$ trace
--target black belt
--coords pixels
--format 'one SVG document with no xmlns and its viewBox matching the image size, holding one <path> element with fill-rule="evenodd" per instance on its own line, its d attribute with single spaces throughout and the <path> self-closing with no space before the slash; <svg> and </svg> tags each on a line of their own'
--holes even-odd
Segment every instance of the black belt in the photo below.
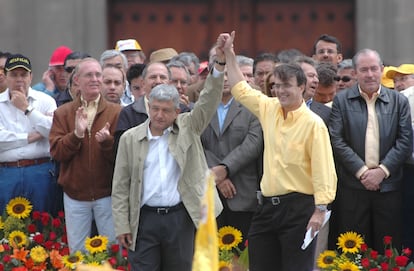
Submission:
<svg viewBox="0 0 414 271">
<path fill-rule="evenodd" d="M 184 204 L 182 202 L 174 206 L 160 207 L 152 207 L 154 206 L 143 205 L 141 209 L 144 210 L 157 213 L 157 214 L 161 215 L 165 215 L 169 213 L 177 211 L 185 208 Z"/>
<path fill-rule="evenodd" d="M 270 203 L 275 206 L 276 206 L 283 203 L 303 197 L 313 197 L 310 195 L 308 195 L 296 192 L 292 192 L 284 195 L 268 197 L 263 196 L 262 198 L 264 203 L 266 203 L 264 202 Z"/>
</svg>

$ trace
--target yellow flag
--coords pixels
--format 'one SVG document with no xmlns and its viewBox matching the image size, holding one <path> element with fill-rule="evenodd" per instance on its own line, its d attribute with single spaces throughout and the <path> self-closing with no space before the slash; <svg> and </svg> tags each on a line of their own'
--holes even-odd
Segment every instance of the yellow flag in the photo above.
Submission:
<svg viewBox="0 0 414 271">
<path fill-rule="evenodd" d="M 192 271 L 217 271 L 219 262 L 218 249 L 217 227 L 214 206 L 215 206 L 214 197 L 215 182 L 214 175 L 210 172 L 207 182 L 207 186 L 202 204 L 202 218 L 196 234 L 195 243 L 195 251 L 193 261 Z"/>
</svg>

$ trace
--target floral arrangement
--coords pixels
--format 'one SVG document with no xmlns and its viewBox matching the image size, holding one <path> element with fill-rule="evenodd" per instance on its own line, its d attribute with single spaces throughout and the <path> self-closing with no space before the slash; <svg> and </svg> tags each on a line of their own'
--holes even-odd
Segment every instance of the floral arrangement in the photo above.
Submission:
<svg viewBox="0 0 414 271">
<path fill-rule="evenodd" d="M 368 271 L 414 271 L 414 264 L 409 262 L 409 257 L 412 251 L 408 248 L 403 249 L 400 254 L 392 245 L 392 236 L 386 236 L 383 238 L 385 251 L 383 256 L 376 251 L 368 247 L 361 236 L 354 232 L 347 232 L 339 235 L 337 244 L 340 251 L 327 250 L 320 254 L 317 260 L 317 266 L 322 270 L 327 270 L 331 271 L 335 270 L 352 271 L 357 271 L 361 270 Z"/>
<path fill-rule="evenodd" d="M 234 269 L 234 265 L 237 265 L 239 270 L 247 270 L 249 264 L 248 261 L 248 243 L 246 239 L 245 246 L 246 247 L 242 252 L 238 246 L 242 241 L 242 233 L 237 229 L 233 227 L 229 226 L 225 226 L 220 228 L 218 232 L 219 243 L 219 271 L 230 271 Z"/>
<path fill-rule="evenodd" d="M 52 270 L 67 271 L 74 270 L 79 262 L 92 265 L 101 265 L 107 262 L 114 268 L 122 270 L 128 270 L 128 267 L 126 251 L 122 249 L 117 245 L 108 245 L 108 239 L 103 236 L 96 236 L 92 238 L 88 238 L 85 243 L 86 253 L 78 251 L 72 254 L 69 254 L 64 216 L 64 212 L 59 212 L 57 217 L 52 217 L 49 213 L 45 212 L 32 211 L 32 205 L 28 199 L 21 197 L 16 197 L 9 201 L 3 214 L 0 218 L 0 271 L 31 271 Z"/>
</svg>

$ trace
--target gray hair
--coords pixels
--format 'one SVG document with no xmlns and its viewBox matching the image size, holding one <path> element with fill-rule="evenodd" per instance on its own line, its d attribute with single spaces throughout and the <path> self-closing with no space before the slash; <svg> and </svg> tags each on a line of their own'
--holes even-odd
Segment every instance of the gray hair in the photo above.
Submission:
<svg viewBox="0 0 414 271">
<path fill-rule="evenodd" d="M 292 62 L 301 65 L 302 63 L 306 63 L 312 66 L 316 69 L 317 65 L 318 65 L 317 60 L 316 62 L 313 58 L 303 55 L 302 56 L 298 56 L 294 58 Z"/>
<path fill-rule="evenodd" d="M 251 66 L 252 68 L 254 61 L 252 58 L 250 58 L 242 55 L 238 55 L 236 56 L 236 60 L 237 62 L 239 67 L 246 66 Z"/>
<path fill-rule="evenodd" d="M 342 60 L 339 64 L 338 62 L 338 71 L 346 69 L 353 69 L 352 60 L 353 59 L 346 59 Z"/>
<path fill-rule="evenodd" d="M 156 86 L 151 90 L 149 97 L 149 102 L 151 105 L 154 100 L 164 102 L 172 101 L 177 109 L 180 109 L 179 100 L 180 99 L 179 94 L 175 86 L 166 84 L 161 84 Z"/>
<path fill-rule="evenodd" d="M 381 57 L 377 51 L 371 49 L 365 48 L 366 49 L 362 49 L 356 53 L 352 60 L 354 70 L 355 69 L 356 69 L 359 58 L 362 55 L 366 55 L 373 54 L 377 57 L 379 66 L 382 66 L 383 64 Z"/>
<path fill-rule="evenodd" d="M 184 70 L 187 76 L 187 81 L 191 80 L 190 79 L 190 74 L 187 68 L 183 62 L 176 60 L 170 60 L 170 62 L 166 64 L 166 65 L 169 71 L 171 67 L 179 68 Z"/>
<path fill-rule="evenodd" d="M 191 63 L 193 63 L 196 71 L 198 70 L 200 62 L 199 59 L 194 53 L 190 52 L 182 52 L 175 56 L 170 60 L 177 60 L 182 62 L 185 66 L 189 67 Z"/>
<path fill-rule="evenodd" d="M 123 67 L 125 71 L 128 69 L 128 62 L 126 56 L 121 52 L 117 50 L 111 49 L 113 50 L 107 50 L 102 53 L 100 59 L 100 63 L 102 67 L 104 67 L 105 61 L 109 59 L 113 58 L 117 56 L 121 56 L 123 64 Z"/>
</svg>

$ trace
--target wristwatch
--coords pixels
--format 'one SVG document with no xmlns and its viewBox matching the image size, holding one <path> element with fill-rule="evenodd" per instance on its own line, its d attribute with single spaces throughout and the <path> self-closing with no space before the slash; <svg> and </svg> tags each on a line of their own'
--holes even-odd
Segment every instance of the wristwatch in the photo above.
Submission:
<svg viewBox="0 0 414 271">
<path fill-rule="evenodd" d="M 315 208 L 320 211 L 323 212 L 324 212 L 328 211 L 327 206 L 328 205 L 319 204 L 321 205 L 315 205 Z"/>
<path fill-rule="evenodd" d="M 34 109 L 30 104 L 24 112 L 25 115 L 27 115 L 31 113 Z"/>
</svg>

